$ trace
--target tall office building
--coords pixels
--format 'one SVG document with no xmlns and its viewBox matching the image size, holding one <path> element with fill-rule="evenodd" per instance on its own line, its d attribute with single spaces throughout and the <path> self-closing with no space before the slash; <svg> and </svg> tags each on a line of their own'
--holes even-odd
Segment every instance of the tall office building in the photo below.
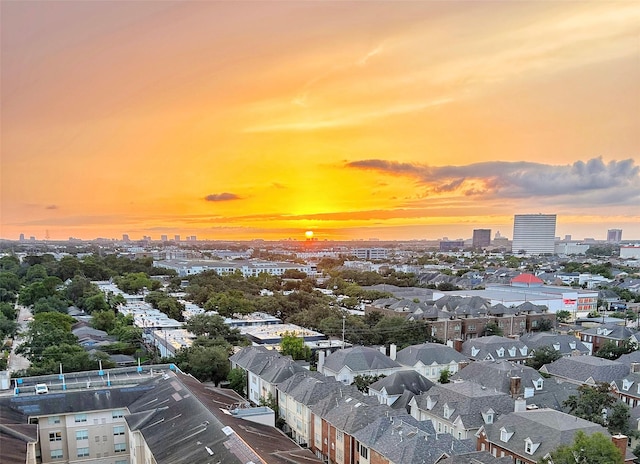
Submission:
<svg viewBox="0 0 640 464">
<path fill-rule="evenodd" d="M 161 235 L 161 241 L 164 242 L 168 241 L 168 236 L 166 235 Z"/>
<path fill-rule="evenodd" d="M 490 246 L 491 236 L 491 229 L 474 229 L 473 232 L 472 244 L 473 248 L 482 248 Z"/>
<path fill-rule="evenodd" d="M 622 230 L 620 229 L 609 229 L 607 233 L 607 242 L 620 242 L 622 239 Z"/>
<path fill-rule="evenodd" d="M 513 253 L 519 253 L 523 251 L 528 254 L 554 254 L 556 221 L 556 214 L 528 214 L 524 215 L 514 215 L 514 228 L 512 246 Z"/>
</svg>

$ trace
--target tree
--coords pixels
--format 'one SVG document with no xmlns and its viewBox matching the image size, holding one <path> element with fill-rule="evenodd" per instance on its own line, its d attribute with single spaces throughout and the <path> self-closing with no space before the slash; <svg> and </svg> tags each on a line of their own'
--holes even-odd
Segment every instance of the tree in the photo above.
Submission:
<svg viewBox="0 0 640 464">
<path fill-rule="evenodd" d="M 440 371 L 440 375 L 438 381 L 441 384 L 445 384 L 450 382 L 451 371 L 447 368 L 444 369 Z"/>
<path fill-rule="evenodd" d="M 629 426 L 630 414 L 630 408 L 624 403 L 618 400 L 609 410 L 607 416 L 607 427 L 611 434 L 619 434 L 630 435 L 632 432 Z"/>
<path fill-rule="evenodd" d="M 563 406 L 569 408 L 570 413 L 576 416 L 601 425 L 606 426 L 606 416 L 603 412 L 612 406 L 617 401 L 610 393 L 608 383 L 600 383 L 595 386 L 584 385 L 578 386 L 578 395 L 571 395 L 563 402 Z"/>
<path fill-rule="evenodd" d="M 228 326 L 224 323 L 224 319 L 220 315 L 209 313 L 205 313 L 201 314 L 197 314 L 188 319 L 184 327 L 190 332 L 197 336 L 205 335 L 210 337 L 225 336 L 228 331 Z"/>
<path fill-rule="evenodd" d="M 44 312 L 33 315 L 33 320 L 29 323 L 28 328 L 23 337 L 24 341 L 18 348 L 16 352 L 23 354 L 33 362 L 38 362 L 42 359 L 44 351 L 50 346 L 66 344 L 71 345 L 77 344 L 77 337 L 71 333 L 71 324 L 76 320 L 67 315 L 57 312 Z"/>
<path fill-rule="evenodd" d="M 114 280 L 119 289 L 126 293 L 133 294 L 137 294 L 145 288 L 152 290 L 159 288 L 160 282 L 150 279 L 146 273 L 142 272 L 137 272 L 135 273 L 130 273 L 123 275 L 125 276 L 115 278 Z"/>
<path fill-rule="evenodd" d="M 566 310 L 561 310 L 556 312 L 556 318 L 558 322 L 564 323 L 568 321 L 571 316 L 571 312 Z"/>
<path fill-rule="evenodd" d="M 580 430 L 577 432 L 571 445 L 565 445 L 561 446 L 551 453 L 551 461 L 545 460 L 554 464 L 623 464 L 623 457 L 620 451 L 610 439 L 603 434 L 598 432 L 588 435 Z"/>
<path fill-rule="evenodd" d="M 91 314 L 95 311 L 104 311 L 109 310 L 109 306 L 103 294 L 101 293 L 97 293 L 84 299 L 84 309 L 87 313 Z"/>
<path fill-rule="evenodd" d="M 551 363 L 561 358 L 562 354 L 551 346 L 541 346 L 543 347 L 537 348 L 533 351 L 533 356 L 527 359 L 525 363 L 528 366 L 533 368 L 537 370 L 541 368 L 543 365 Z"/>
<path fill-rule="evenodd" d="M 92 313 L 91 322 L 92 327 L 98 330 L 102 330 L 107 332 L 111 332 L 116 326 L 116 316 L 114 312 L 110 310 L 106 310 L 104 311 L 97 311 Z"/>
<path fill-rule="evenodd" d="M 239 394 L 244 396 L 246 392 L 247 378 L 247 374 L 243 369 L 239 368 L 235 368 L 230 370 L 227 378 L 229 382 L 229 387 L 235 391 Z"/>
<path fill-rule="evenodd" d="M 495 322 L 491 321 L 485 325 L 485 327 L 483 331 L 483 336 L 492 336 L 490 335 L 502 336 L 503 334 L 503 329 Z"/>
<path fill-rule="evenodd" d="M 281 354 L 285 356 L 291 356 L 293 360 L 303 360 L 307 361 L 311 359 L 311 351 L 310 347 L 306 346 L 302 337 L 297 337 L 294 333 L 286 332 L 282 335 L 280 343 Z"/>
<path fill-rule="evenodd" d="M 595 354 L 595 356 L 611 360 L 616 360 L 621 356 L 636 351 L 637 347 L 636 343 L 629 340 L 622 341 L 619 346 L 613 340 L 608 340 L 601 346 Z"/>
<path fill-rule="evenodd" d="M 202 382 L 209 381 L 213 381 L 216 386 L 223 380 L 227 378 L 230 369 L 228 358 L 229 354 L 226 348 L 221 346 L 206 347 L 195 345 L 188 348 L 184 348 L 178 351 L 175 358 L 176 364 L 182 370 L 192 375 Z"/>
<path fill-rule="evenodd" d="M 378 375 L 355 375 L 353 385 L 355 385 L 359 391 L 364 393 L 368 393 L 368 387 L 373 383 L 387 376 L 383 374 Z"/>
<path fill-rule="evenodd" d="M 540 320 L 538 326 L 533 330 L 542 332 L 546 331 L 549 331 L 553 329 L 553 322 L 548 319 L 544 318 Z"/>
</svg>

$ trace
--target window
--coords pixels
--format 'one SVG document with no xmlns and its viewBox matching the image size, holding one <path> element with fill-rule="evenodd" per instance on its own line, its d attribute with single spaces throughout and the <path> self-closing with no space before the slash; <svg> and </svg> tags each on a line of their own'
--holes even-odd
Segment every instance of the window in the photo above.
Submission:
<svg viewBox="0 0 640 464">
<path fill-rule="evenodd" d="M 532 443 L 529 441 L 525 441 L 525 452 L 528 454 L 533 454 L 532 447 Z"/>
<path fill-rule="evenodd" d="M 55 431 L 57 432 L 50 432 L 49 435 L 49 441 L 52 442 L 58 441 L 62 441 L 62 433 L 59 431 Z"/>
<path fill-rule="evenodd" d="M 114 449 L 115 453 L 127 452 L 126 451 L 126 443 L 117 443 L 114 445 Z"/>
<path fill-rule="evenodd" d="M 60 449 L 55 449 L 57 450 L 52 450 L 50 451 L 50 455 L 51 459 L 58 459 L 63 458 L 63 451 Z"/>
<path fill-rule="evenodd" d="M 501 348 L 497 350 L 497 353 L 498 357 L 503 357 L 505 352 L 504 348 Z"/>
<path fill-rule="evenodd" d="M 541 390 L 543 387 L 543 379 L 541 378 L 537 380 L 535 384 L 535 389 L 537 390 Z"/>
<path fill-rule="evenodd" d="M 509 351 L 509 355 L 513 357 L 517 356 L 516 355 L 516 348 L 515 346 L 511 348 L 507 351 Z"/>
<path fill-rule="evenodd" d="M 124 415 L 124 410 L 116 410 L 112 411 L 112 418 L 114 419 L 118 418 L 122 418 Z"/>
<path fill-rule="evenodd" d="M 60 424 L 61 420 L 60 421 L 60 416 L 51 416 L 49 417 L 48 418 L 48 424 L 52 425 L 53 424 Z"/>
<path fill-rule="evenodd" d="M 360 445 L 360 456 L 364 459 L 368 459 L 368 448 L 367 448 L 364 446 Z"/>
<path fill-rule="evenodd" d="M 113 432 L 114 436 L 117 435 L 124 435 L 125 433 L 125 426 L 117 426 L 113 427 Z"/>
<path fill-rule="evenodd" d="M 508 441 L 511 437 L 513 434 L 514 433 L 509 433 L 504 427 L 500 429 L 500 440 L 504 442 L 508 442 Z"/>
<path fill-rule="evenodd" d="M 84 447 L 82 448 L 78 448 L 77 451 L 77 457 L 88 457 L 89 455 L 89 449 L 88 447 Z"/>
<path fill-rule="evenodd" d="M 76 432 L 76 440 L 88 440 L 88 430 L 79 430 L 77 431 Z"/>
<path fill-rule="evenodd" d="M 87 415 L 85 414 L 77 414 L 74 419 L 75 423 L 80 423 L 87 422 Z"/>
</svg>

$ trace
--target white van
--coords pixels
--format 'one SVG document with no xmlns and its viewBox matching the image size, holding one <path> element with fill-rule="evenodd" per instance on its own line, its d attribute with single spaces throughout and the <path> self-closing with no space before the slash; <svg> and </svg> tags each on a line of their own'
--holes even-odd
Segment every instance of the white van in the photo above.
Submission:
<svg viewBox="0 0 640 464">
<path fill-rule="evenodd" d="M 35 389 L 36 394 L 44 394 L 48 393 L 48 388 L 46 384 L 36 384 Z"/>
</svg>

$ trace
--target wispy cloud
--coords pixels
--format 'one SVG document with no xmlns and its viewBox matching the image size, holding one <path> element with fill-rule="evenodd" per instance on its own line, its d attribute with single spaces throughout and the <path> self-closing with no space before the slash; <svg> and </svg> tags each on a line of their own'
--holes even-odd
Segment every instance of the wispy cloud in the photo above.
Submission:
<svg viewBox="0 0 640 464">
<path fill-rule="evenodd" d="M 220 202 L 236 200 L 240 199 L 241 198 L 237 195 L 232 193 L 224 192 L 225 193 L 214 194 L 210 194 L 205 197 L 205 200 L 211 202 Z"/>
<path fill-rule="evenodd" d="M 50 210 L 54 210 L 58 209 L 58 206 L 54 204 L 50 204 L 52 205 L 47 205 L 45 208 L 45 209 Z"/>
</svg>

